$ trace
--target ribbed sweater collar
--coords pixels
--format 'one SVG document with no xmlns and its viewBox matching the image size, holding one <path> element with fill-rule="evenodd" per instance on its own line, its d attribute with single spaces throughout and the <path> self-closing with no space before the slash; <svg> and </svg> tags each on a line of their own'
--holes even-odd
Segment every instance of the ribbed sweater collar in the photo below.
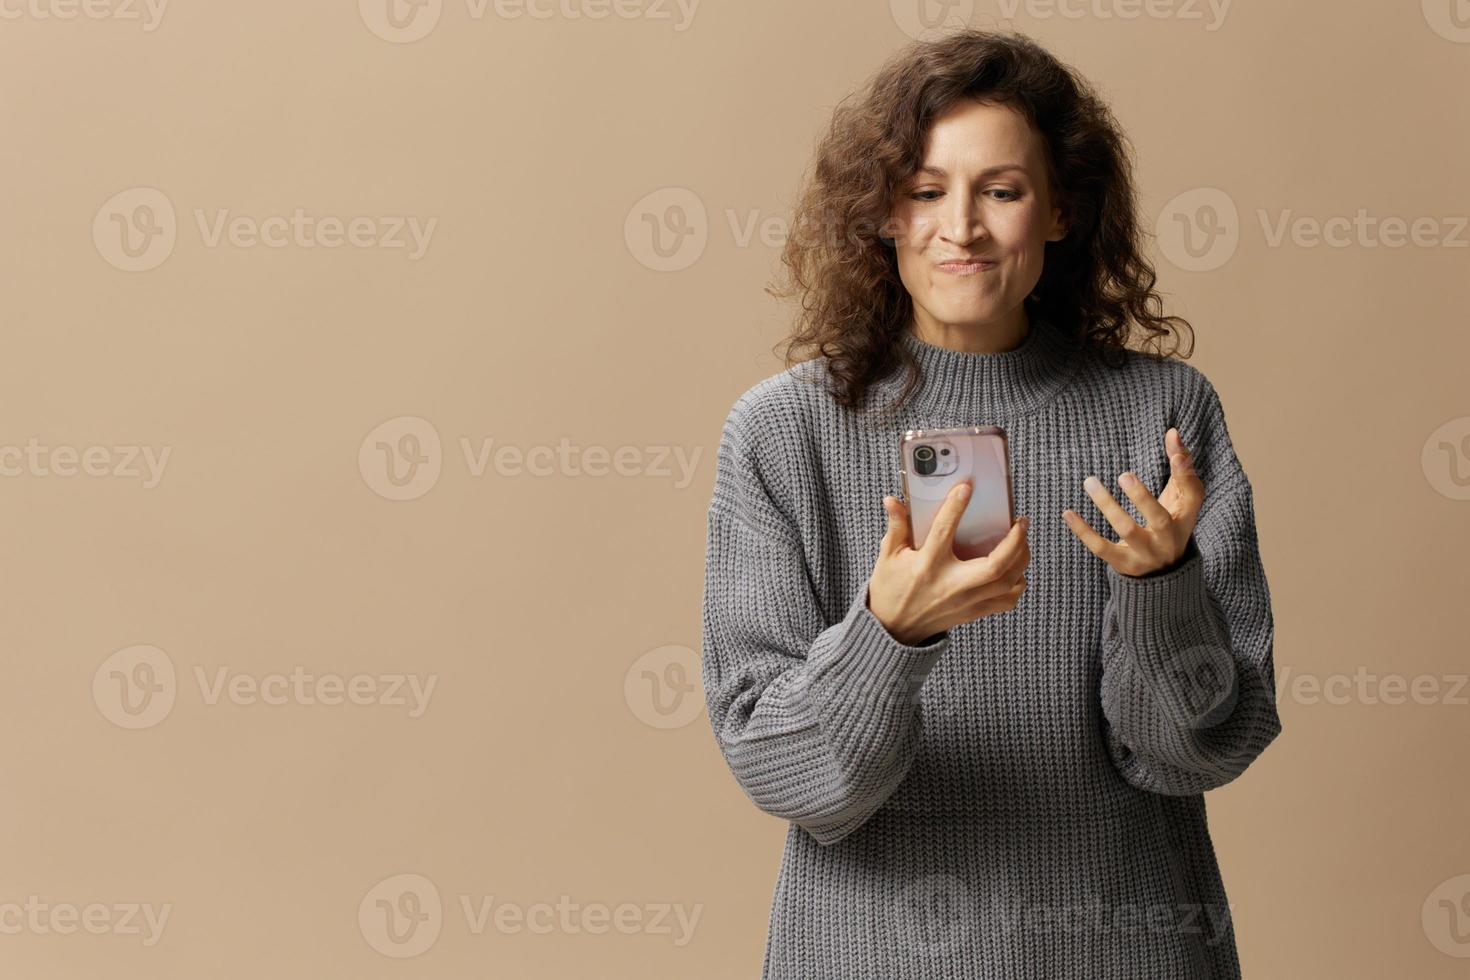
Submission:
<svg viewBox="0 0 1470 980">
<path fill-rule="evenodd" d="M 899 342 L 916 363 L 921 373 L 921 382 L 905 406 L 912 411 L 959 418 L 961 424 L 982 423 L 1031 411 L 1051 400 L 1063 388 L 1075 369 L 1079 342 L 1045 320 L 1033 317 L 1020 345 L 1008 351 L 988 353 L 964 352 L 928 343 L 907 330 L 901 332 Z M 900 369 L 876 385 L 885 401 L 899 394 L 906 382 L 906 373 Z"/>
</svg>

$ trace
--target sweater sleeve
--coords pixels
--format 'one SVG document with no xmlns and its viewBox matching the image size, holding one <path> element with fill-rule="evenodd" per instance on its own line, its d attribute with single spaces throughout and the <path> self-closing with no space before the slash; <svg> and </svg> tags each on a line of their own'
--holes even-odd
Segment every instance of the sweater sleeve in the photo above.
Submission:
<svg viewBox="0 0 1470 980">
<path fill-rule="evenodd" d="M 714 495 L 709 512 L 702 628 L 702 678 L 710 721 L 721 753 L 744 793 L 763 811 L 798 824 L 825 846 L 855 831 L 890 797 L 912 764 L 920 732 L 919 691 L 932 668 L 951 643 L 947 631 L 912 647 L 895 640 L 867 607 L 867 580 L 856 589 L 837 623 L 824 618 L 797 529 L 772 485 L 779 477 L 758 465 L 731 412 L 718 453 Z"/>
<path fill-rule="evenodd" d="M 1276 707 L 1273 660 L 1274 630 L 1270 597 L 1258 549 L 1252 487 L 1233 450 L 1217 395 L 1201 374 L 1195 408 L 1179 426 L 1205 487 L 1205 498 L 1187 551 L 1175 565 L 1150 575 L 1131 577 L 1107 566 L 1111 594 L 1104 608 L 1101 696 L 1109 753 L 1124 778 L 1137 788 L 1168 795 L 1193 795 L 1224 785 L 1240 775 L 1282 731 Z"/>
</svg>

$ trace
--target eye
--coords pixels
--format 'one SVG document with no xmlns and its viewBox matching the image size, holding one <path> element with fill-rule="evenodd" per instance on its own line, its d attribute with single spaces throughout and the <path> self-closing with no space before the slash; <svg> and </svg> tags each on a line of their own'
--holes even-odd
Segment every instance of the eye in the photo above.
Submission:
<svg viewBox="0 0 1470 980">
<path fill-rule="evenodd" d="M 997 188 L 992 191 L 993 194 L 1010 195 L 998 199 L 1005 201 L 1011 201 L 1019 199 L 1020 195 L 1016 192 L 1005 188 Z"/>
<path fill-rule="evenodd" d="M 936 199 L 937 196 L 942 194 L 943 192 L 936 190 L 922 190 L 914 193 L 910 195 L 913 199 L 923 201 L 930 201 Z M 929 197 L 924 195 L 935 195 L 935 197 Z"/>
</svg>

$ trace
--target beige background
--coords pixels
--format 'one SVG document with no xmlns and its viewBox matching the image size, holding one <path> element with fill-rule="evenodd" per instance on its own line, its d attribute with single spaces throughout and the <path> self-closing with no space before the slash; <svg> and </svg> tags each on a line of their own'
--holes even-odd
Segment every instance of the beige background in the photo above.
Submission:
<svg viewBox="0 0 1470 980">
<path fill-rule="evenodd" d="M 0 28 L 4 330 L 0 368 L 6 684 L 0 687 L 0 976 L 32 978 L 757 977 L 785 824 L 755 810 L 721 763 L 697 689 L 705 519 L 721 422 L 737 394 L 769 373 L 789 313 L 763 293 L 798 180 L 832 105 L 920 28 L 917 3 L 704 3 L 693 10 L 642 0 L 618 8 L 565 0 L 545 18 L 453 0 L 389 21 L 381 4 L 173 1 L 156 21 L 139 0 L 5 0 Z M 1131 135 L 1167 302 L 1199 330 L 1194 361 L 1220 390 L 1237 447 L 1255 487 L 1263 555 L 1274 599 L 1284 735 L 1240 781 L 1208 797 L 1248 978 L 1462 977 L 1470 959 L 1470 798 L 1464 609 L 1470 487 L 1465 160 L 1470 151 L 1470 29 L 1457 29 L 1451 1 L 1358 7 L 1333 3 L 1132 6 L 1113 0 L 1074 7 L 953 5 L 951 17 L 1028 31 L 1098 83 Z M 366 218 L 353 245 L 288 235 L 281 248 L 249 243 L 249 225 L 298 211 L 314 220 Z M 1366 221 L 1421 219 L 1419 241 L 1388 247 L 1373 227 L 1314 244 L 1309 225 L 1362 212 Z M 248 686 L 300 669 L 374 702 L 324 704 L 312 688 L 263 704 Z M 549 476 L 474 461 L 487 440 L 531 453 Z M 371 245 L 406 216 L 434 229 L 423 252 Z M 386 935 L 382 901 L 417 918 L 417 931 Z M 393 675 L 435 684 L 416 712 Z M 552 924 L 532 907 L 560 901 L 580 911 Z M 154 936 L 129 905 L 169 914 Z M 516 930 L 500 904 L 549 928 Z M 213 239 L 220 211 L 249 222 Z M 397 454 L 402 487 L 389 480 L 382 444 Z M 598 908 L 628 925 L 595 935 Z M 1303 685 L 1351 682 L 1329 701 Z M 690 933 L 661 907 L 699 915 Z M 619 472 L 589 475 L 623 447 Z M 169 454 L 155 480 L 142 453 Z"/>
</svg>

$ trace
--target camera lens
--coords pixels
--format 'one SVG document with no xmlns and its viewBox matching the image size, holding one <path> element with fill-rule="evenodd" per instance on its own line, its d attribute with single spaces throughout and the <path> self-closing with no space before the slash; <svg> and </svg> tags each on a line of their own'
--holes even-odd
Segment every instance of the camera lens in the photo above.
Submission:
<svg viewBox="0 0 1470 980">
<path fill-rule="evenodd" d="M 914 452 L 915 468 L 918 475 L 925 476 L 932 475 L 936 469 L 936 457 L 933 447 L 928 445 L 922 445 L 915 448 Z"/>
</svg>

